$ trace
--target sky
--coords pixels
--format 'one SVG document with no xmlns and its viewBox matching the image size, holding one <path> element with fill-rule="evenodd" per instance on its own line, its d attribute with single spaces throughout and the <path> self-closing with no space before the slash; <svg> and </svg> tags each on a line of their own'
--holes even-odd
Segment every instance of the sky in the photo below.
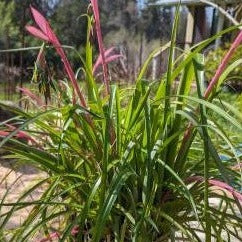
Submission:
<svg viewBox="0 0 242 242">
<path fill-rule="evenodd" d="M 138 2 L 138 6 L 141 10 L 143 8 L 145 4 L 145 0 L 139 0 L 136 2 Z"/>
</svg>

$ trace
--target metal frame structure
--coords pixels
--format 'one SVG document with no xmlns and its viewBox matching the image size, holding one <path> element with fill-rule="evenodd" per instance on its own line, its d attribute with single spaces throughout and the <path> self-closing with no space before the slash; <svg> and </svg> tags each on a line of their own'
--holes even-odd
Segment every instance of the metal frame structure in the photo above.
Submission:
<svg viewBox="0 0 242 242">
<path fill-rule="evenodd" d="M 186 29 L 185 44 L 185 49 L 188 49 L 193 42 L 194 38 L 195 26 L 196 20 L 196 13 L 199 8 L 203 8 L 206 6 L 213 6 L 211 7 L 217 6 L 221 8 L 226 8 L 226 6 L 231 5 L 238 3 L 241 3 L 241 0 L 160 0 L 155 3 L 152 3 L 148 5 L 158 7 L 164 6 L 162 7 L 172 6 L 179 5 L 177 4 L 186 5 L 188 8 L 189 12 L 188 12 Z M 220 32 L 223 29 L 225 21 L 226 13 L 224 10 L 225 14 L 217 9 L 218 14 L 218 18 L 216 30 L 216 33 Z M 221 42 L 220 39 L 217 39 L 215 45 L 216 47 L 220 45 Z M 227 13 L 227 17 L 229 16 L 231 21 L 234 18 L 228 14 Z M 235 24 L 236 20 L 232 22 Z"/>
<path fill-rule="evenodd" d="M 158 7 L 163 7 L 174 6 L 179 4 L 187 6 L 188 10 L 186 29 L 185 38 L 185 44 L 184 48 L 188 50 L 194 42 L 195 37 L 197 29 L 198 28 L 201 34 L 205 28 L 204 23 L 205 25 L 205 6 L 209 6 L 214 8 L 214 12 L 217 11 L 218 16 L 218 20 L 217 20 L 215 32 L 217 33 L 221 31 L 224 27 L 226 17 L 234 24 L 238 24 L 234 18 L 225 10 L 228 5 L 233 5 L 237 3 L 240 4 L 242 0 L 160 0 L 155 3 L 148 4 L 151 6 Z M 153 59 L 152 77 L 155 81 L 156 77 L 157 57 Z M 215 48 L 221 44 L 221 40 L 222 39 L 218 38 L 215 43 Z M 200 14 L 196 14 L 200 12 Z"/>
<path fill-rule="evenodd" d="M 205 3 L 199 0 L 160 0 L 155 3 L 151 3 L 150 5 L 159 6 L 170 6 L 175 5 L 181 3 L 183 5 L 204 5 Z M 211 0 L 209 1 L 219 5 L 225 5 L 230 4 L 241 3 L 241 0 Z"/>
</svg>

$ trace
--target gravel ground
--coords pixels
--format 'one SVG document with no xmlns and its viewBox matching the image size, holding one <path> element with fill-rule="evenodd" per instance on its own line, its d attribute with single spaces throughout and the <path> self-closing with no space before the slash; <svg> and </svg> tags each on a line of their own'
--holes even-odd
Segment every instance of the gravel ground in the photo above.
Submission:
<svg viewBox="0 0 242 242">
<path fill-rule="evenodd" d="M 17 165 L 13 162 L 8 160 L 4 160 L 0 158 L 0 202 L 5 196 L 4 203 L 11 203 L 16 202 L 19 197 L 31 186 L 35 184 L 38 180 L 44 177 L 44 174 L 39 172 L 34 168 L 30 166 L 20 166 L 17 168 L 14 166 Z M 20 226 L 29 213 L 32 207 L 29 207 L 24 209 L 16 211 L 13 215 L 9 222 L 7 223 L 6 228 L 11 229 L 15 228 Z M 25 201 L 32 201 L 39 198 L 41 194 L 41 189 L 38 189 L 26 198 Z M 0 214 L 7 212 L 11 207 L 3 207 Z M 5 198 L 6 192 L 7 194 Z"/>
</svg>

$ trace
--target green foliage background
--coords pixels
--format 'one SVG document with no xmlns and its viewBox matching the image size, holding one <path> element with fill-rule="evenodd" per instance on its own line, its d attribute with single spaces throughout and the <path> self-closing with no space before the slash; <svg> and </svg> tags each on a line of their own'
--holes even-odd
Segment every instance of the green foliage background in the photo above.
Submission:
<svg viewBox="0 0 242 242">
<path fill-rule="evenodd" d="M 216 50 L 209 51 L 208 55 L 206 57 L 206 78 L 209 82 L 213 76 L 218 66 L 221 62 L 225 54 L 231 46 L 231 44 L 227 43 L 225 45 L 220 47 L 216 48 Z M 227 85 L 230 89 L 231 91 L 240 92 L 242 91 L 242 65 L 240 64 L 230 72 L 225 81 L 224 85 Z M 240 46 L 236 51 L 230 61 L 229 64 L 230 65 L 236 61 L 241 60 L 242 54 L 242 46 Z"/>
</svg>

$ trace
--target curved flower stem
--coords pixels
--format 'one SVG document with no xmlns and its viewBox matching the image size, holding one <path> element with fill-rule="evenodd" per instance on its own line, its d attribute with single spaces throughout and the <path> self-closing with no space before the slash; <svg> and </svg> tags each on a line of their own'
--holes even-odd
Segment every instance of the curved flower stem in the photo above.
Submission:
<svg viewBox="0 0 242 242">
<path fill-rule="evenodd" d="M 98 4 L 98 0 L 91 0 L 91 3 L 93 10 L 95 21 L 96 30 L 98 42 L 100 54 L 101 55 L 103 71 L 103 77 L 106 90 L 106 94 L 109 95 L 110 93 L 109 77 L 108 73 L 108 69 L 106 61 L 105 52 L 102 36 L 100 20 L 99 9 Z"/>
<path fill-rule="evenodd" d="M 210 82 L 208 87 L 205 92 L 204 97 L 205 100 L 208 100 L 212 92 L 216 87 L 220 77 L 225 69 L 232 56 L 237 48 L 241 45 L 242 41 L 242 32 L 241 30 L 239 34 L 237 37 L 231 46 L 231 47 L 223 59 L 214 76 Z M 184 150 L 186 150 L 186 147 L 192 135 L 194 126 L 193 127 L 192 123 L 189 123 L 187 130 L 184 135 L 183 140 L 178 153 L 178 158 L 182 156 L 184 156 Z"/>
</svg>

